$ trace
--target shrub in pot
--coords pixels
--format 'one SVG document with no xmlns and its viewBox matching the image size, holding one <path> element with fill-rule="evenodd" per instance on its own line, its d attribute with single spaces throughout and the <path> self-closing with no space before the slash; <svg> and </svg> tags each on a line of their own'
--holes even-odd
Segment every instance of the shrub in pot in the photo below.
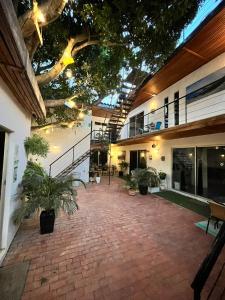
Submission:
<svg viewBox="0 0 225 300">
<path fill-rule="evenodd" d="M 26 216 L 31 214 L 37 210 L 41 210 L 40 221 L 40 234 L 51 233 L 54 229 L 54 225 L 55 217 L 60 209 L 62 209 L 69 214 L 73 214 L 78 208 L 76 201 L 76 191 L 73 187 L 72 184 L 74 180 L 79 181 L 83 183 L 80 179 L 74 179 L 70 176 L 59 178 L 53 178 L 47 175 L 42 168 L 37 164 L 32 162 L 28 162 L 28 165 L 23 177 L 22 184 L 22 191 L 21 195 L 22 203 L 20 207 L 14 212 L 13 219 L 15 224 L 19 224 Z"/>
<path fill-rule="evenodd" d="M 160 179 L 159 174 L 158 174 L 156 169 L 151 167 L 149 167 L 148 170 L 150 174 L 149 182 L 149 186 L 148 191 L 151 193 L 155 193 L 160 191 L 159 184 L 160 186 Z"/>
<path fill-rule="evenodd" d="M 124 177 L 126 184 L 125 182 L 125 186 L 128 190 L 129 195 L 132 196 L 136 195 L 137 185 L 137 184 L 134 178 L 133 179 L 131 175 L 127 175 Z"/>
<path fill-rule="evenodd" d="M 151 174 L 150 173 L 148 170 L 149 169 L 135 169 L 133 173 L 134 174 L 134 178 L 138 186 L 139 191 L 141 195 L 147 195 L 148 191 L 149 182 Z"/>
<path fill-rule="evenodd" d="M 123 177 L 124 173 L 124 171 L 126 171 L 129 165 L 126 161 L 121 161 L 119 164 L 120 169 L 119 173 L 119 177 Z"/>
</svg>

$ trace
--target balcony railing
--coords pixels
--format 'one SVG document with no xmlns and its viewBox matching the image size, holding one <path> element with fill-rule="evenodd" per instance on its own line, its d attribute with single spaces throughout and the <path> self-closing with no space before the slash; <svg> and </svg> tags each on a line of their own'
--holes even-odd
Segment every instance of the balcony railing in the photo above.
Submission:
<svg viewBox="0 0 225 300">
<path fill-rule="evenodd" d="M 190 123 L 191 122 L 225 114 L 225 90 L 220 90 L 219 92 L 209 93 L 201 93 L 202 89 L 206 89 L 212 85 L 212 84 L 207 85 L 200 89 L 196 90 L 169 103 L 149 112 L 141 117 L 136 117 L 135 122 L 129 122 L 125 123 L 121 130 L 119 139 L 125 139 L 139 135 L 147 134 L 176 126 L 178 125 Z M 191 98 L 193 95 L 193 100 L 186 100 Z"/>
</svg>

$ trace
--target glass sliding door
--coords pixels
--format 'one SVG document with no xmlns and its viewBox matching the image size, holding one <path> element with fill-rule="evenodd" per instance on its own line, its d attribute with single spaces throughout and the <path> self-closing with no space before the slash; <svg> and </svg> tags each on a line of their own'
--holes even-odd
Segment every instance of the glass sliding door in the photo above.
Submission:
<svg viewBox="0 0 225 300">
<path fill-rule="evenodd" d="M 173 167 L 172 184 L 172 188 L 182 191 L 190 193 L 195 194 L 195 149 L 194 147 L 192 148 L 179 148 L 173 149 Z"/>
<path fill-rule="evenodd" d="M 144 112 L 142 112 L 130 118 L 129 131 L 129 135 L 130 137 L 134 136 L 138 134 L 140 134 L 140 133 L 144 128 Z"/>
<path fill-rule="evenodd" d="M 197 187 L 196 191 L 198 195 L 211 199 L 223 202 L 225 202 L 225 146 L 217 146 L 215 147 L 198 147 L 196 150 L 197 160 L 196 164 L 197 172 Z"/>
<path fill-rule="evenodd" d="M 133 150 L 135 151 L 130 151 L 130 173 L 133 170 L 137 169 L 135 168 L 140 168 L 142 169 L 147 168 L 146 150 Z"/>
</svg>

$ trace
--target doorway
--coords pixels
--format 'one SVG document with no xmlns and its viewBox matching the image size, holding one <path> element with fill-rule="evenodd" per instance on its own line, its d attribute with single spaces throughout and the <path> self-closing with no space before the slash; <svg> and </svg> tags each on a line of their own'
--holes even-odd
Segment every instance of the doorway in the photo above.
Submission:
<svg viewBox="0 0 225 300">
<path fill-rule="evenodd" d="M 3 201 L 4 197 L 4 189 L 3 191 L 4 183 L 4 168 L 5 152 L 5 148 L 6 132 L 4 131 L 0 128 L 0 251 L 2 247 L 2 233 L 3 227 L 2 229 L 3 223 L 3 213 L 4 205 Z"/>
<path fill-rule="evenodd" d="M 140 168 L 142 169 L 147 168 L 146 154 L 146 150 L 136 150 L 134 151 L 130 151 L 130 172 L 135 169 Z"/>
</svg>

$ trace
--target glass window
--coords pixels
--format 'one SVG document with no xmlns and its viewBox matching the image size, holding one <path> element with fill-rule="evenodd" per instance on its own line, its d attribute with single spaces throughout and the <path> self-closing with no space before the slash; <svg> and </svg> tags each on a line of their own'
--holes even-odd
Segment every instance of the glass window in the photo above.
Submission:
<svg viewBox="0 0 225 300">
<path fill-rule="evenodd" d="M 144 112 L 142 112 L 140 113 L 135 116 L 130 118 L 130 122 L 129 135 L 131 137 L 136 135 L 140 133 L 141 132 L 140 130 L 144 128 Z"/>
<path fill-rule="evenodd" d="M 199 147 L 196 149 L 197 161 L 197 189 L 196 191 L 198 195 L 211 199 L 218 201 L 225 202 L 225 146 L 217 146 L 215 147 Z"/>
<path fill-rule="evenodd" d="M 173 149 L 173 168 L 172 183 L 172 187 L 175 189 L 194 194 L 195 192 L 195 148 L 175 148 L 177 149 Z"/>
<path fill-rule="evenodd" d="M 175 100 L 174 105 L 174 123 L 175 125 L 179 125 L 179 91 L 177 91 L 174 95 L 174 102 Z"/>
</svg>

